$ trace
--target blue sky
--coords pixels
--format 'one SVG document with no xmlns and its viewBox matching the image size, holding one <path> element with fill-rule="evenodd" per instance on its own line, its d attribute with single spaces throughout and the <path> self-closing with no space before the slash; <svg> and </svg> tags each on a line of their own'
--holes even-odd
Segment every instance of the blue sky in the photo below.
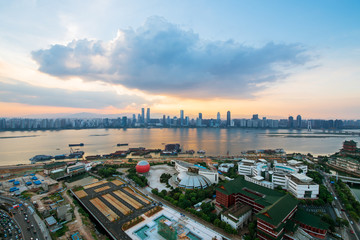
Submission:
<svg viewBox="0 0 360 240">
<path fill-rule="evenodd" d="M 2 91 L 0 98 L 0 107 L 11 116 L 48 113 L 90 111 L 96 113 L 124 113 L 135 112 L 143 106 L 151 107 L 155 113 L 176 113 L 183 108 L 188 114 L 193 115 L 200 111 L 212 115 L 219 111 L 231 110 L 235 116 L 244 117 L 256 113 L 267 116 L 282 117 L 300 114 L 310 118 L 360 118 L 360 98 L 357 91 L 360 87 L 360 1 L 153 1 L 0 1 L 0 84 Z M 61 101 L 60 95 L 66 97 L 67 101 Z"/>
</svg>

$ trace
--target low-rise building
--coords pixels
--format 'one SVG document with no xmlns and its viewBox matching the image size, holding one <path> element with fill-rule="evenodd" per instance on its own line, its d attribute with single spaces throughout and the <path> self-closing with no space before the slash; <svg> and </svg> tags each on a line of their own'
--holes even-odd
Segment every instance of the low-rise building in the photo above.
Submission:
<svg viewBox="0 0 360 240">
<path fill-rule="evenodd" d="M 76 163 L 75 165 L 69 166 L 67 168 L 67 173 L 70 174 L 75 174 L 79 173 L 84 172 L 86 171 L 85 166 L 85 164 L 83 163 Z"/>
<path fill-rule="evenodd" d="M 296 198 L 301 199 L 314 199 L 318 197 L 319 191 L 319 185 L 315 183 L 312 181 L 313 179 L 303 174 L 291 174 L 290 176 L 286 176 L 288 180 L 288 191 L 293 194 Z"/>
<path fill-rule="evenodd" d="M 248 205 L 251 207 L 257 218 L 257 237 L 263 240 L 269 240 L 294 239 L 292 236 L 298 226 L 312 236 L 324 239 L 327 233 L 328 225 L 315 216 L 309 214 L 309 217 L 304 217 L 304 213 L 298 209 L 298 200 L 290 195 L 266 188 L 247 181 L 239 177 L 232 181 L 225 183 L 216 189 L 216 204 L 224 208 L 230 208 L 235 204 L 243 204 Z M 228 214 L 226 220 L 231 221 L 236 219 L 232 219 Z M 314 218 L 316 224 L 311 225 Z"/>
<path fill-rule="evenodd" d="M 234 164 L 232 163 L 222 163 L 218 168 L 218 170 L 222 172 L 226 172 L 226 173 L 228 172 L 230 168 L 234 167 Z"/>
<path fill-rule="evenodd" d="M 44 165 L 43 170 L 44 168 L 44 174 L 49 175 L 50 175 L 51 172 L 57 170 L 61 169 L 65 170 L 66 168 L 66 163 L 64 162 L 55 162 L 53 163 Z"/>
<path fill-rule="evenodd" d="M 251 219 L 252 211 L 251 207 L 249 205 L 241 204 L 235 204 L 235 205 L 222 213 L 221 214 L 221 220 L 227 223 L 233 227 L 235 229 L 240 229 L 244 227 Z"/>
<path fill-rule="evenodd" d="M 245 159 L 241 160 L 238 164 L 238 171 L 239 175 L 252 175 L 252 170 L 254 166 L 255 162 L 255 160 L 252 160 Z"/>
</svg>

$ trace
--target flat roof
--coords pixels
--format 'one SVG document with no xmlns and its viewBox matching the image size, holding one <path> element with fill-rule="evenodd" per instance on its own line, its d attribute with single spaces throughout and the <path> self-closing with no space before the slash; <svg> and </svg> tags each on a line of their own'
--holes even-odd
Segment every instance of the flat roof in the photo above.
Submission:
<svg viewBox="0 0 360 240">
<path fill-rule="evenodd" d="M 291 174 L 290 177 L 291 180 L 298 184 L 316 184 L 312 181 L 313 179 L 303 174 Z"/>
<path fill-rule="evenodd" d="M 235 204 L 234 206 L 230 208 L 226 211 L 224 213 L 225 215 L 229 215 L 233 216 L 237 218 L 241 217 L 241 216 L 249 211 L 251 211 L 252 208 L 248 205 L 244 204 Z"/>
<path fill-rule="evenodd" d="M 55 225 L 57 223 L 56 219 L 52 216 L 51 216 L 47 218 L 45 218 L 45 220 L 49 226 Z"/>
</svg>

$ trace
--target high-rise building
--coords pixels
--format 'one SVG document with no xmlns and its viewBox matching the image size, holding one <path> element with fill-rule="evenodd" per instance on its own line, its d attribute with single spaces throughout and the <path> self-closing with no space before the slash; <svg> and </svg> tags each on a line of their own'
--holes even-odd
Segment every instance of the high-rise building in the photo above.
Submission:
<svg viewBox="0 0 360 240">
<path fill-rule="evenodd" d="M 183 126 L 184 124 L 184 110 L 180 110 L 180 125 Z"/>
<path fill-rule="evenodd" d="M 259 118 L 258 114 L 253 114 L 252 120 L 259 120 Z"/>
<path fill-rule="evenodd" d="M 288 127 L 290 128 L 294 128 L 294 120 L 292 116 L 289 116 L 288 121 Z"/>
<path fill-rule="evenodd" d="M 301 115 L 298 115 L 296 119 L 296 126 L 299 130 L 302 126 L 302 120 Z"/>
<path fill-rule="evenodd" d="M 202 113 L 199 113 L 199 117 L 198 118 L 202 120 Z"/>
<path fill-rule="evenodd" d="M 219 111 L 217 114 L 217 125 L 220 126 L 221 122 L 221 118 L 220 113 Z"/>
<path fill-rule="evenodd" d="M 145 117 L 145 110 L 143 107 L 141 110 L 141 119 L 140 123 L 144 123 Z"/>
<path fill-rule="evenodd" d="M 150 118 L 151 120 L 150 115 L 150 108 L 147 108 L 146 119 L 146 123 L 150 123 Z"/>
<path fill-rule="evenodd" d="M 227 115 L 226 126 L 229 127 L 231 126 L 231 112 L 229 111 L 227 111 Z"/>
<path fill-rule="evenodd" d="M 122 118 L 122 124 L 121 122 L 122 127 L 126 128 L 127 126 L 127 121 L 128 123 L 127 118 L 128 117 L 124 116 Z"/>
<path fill-rule="evenodd" d="M 166 123 L 166 117 L 167 116 L 163 115 L 163 121 L 162 122 L 163 126 L 164 126 L 168 125 Z"/>
</svg>

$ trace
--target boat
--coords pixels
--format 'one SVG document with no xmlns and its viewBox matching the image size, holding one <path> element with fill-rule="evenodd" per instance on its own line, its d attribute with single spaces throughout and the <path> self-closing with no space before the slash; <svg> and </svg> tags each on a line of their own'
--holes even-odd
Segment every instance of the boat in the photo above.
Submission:
<svg viewBox="0 0 360 240">
<path fill-rule="evenodd" d="M 86 156 L 85 159 L 88 160 L 97 160 L 101 158 L 101 156 L 99 155 L 89 155 L 91 156 Z"/>
<path fill-rule="evenodd" d="M 198 150 L 197 153 L 200 154 L 204 154 L 207 153 L 203 150 Z"/>
<path fill-rule="evenodd" d="M 55 155 L 54 158 L 55 160 L 59 160 L 64 159 L 67 157 L 65 154 L 60 154 L 62 155 Z"/>
<path fill-rule="evenodd" d="M 126 143 L 118 143 L 117 146 L 128 146 L 130 144 Z"/>
<path fill-rule="evenodd" d="M 69 147 L 80 146 L 84 146 L 84 143 L 81 143 L 77 144 L 69 144 Z"/>
<path fill-rule="evenodd" d="M 54 157 L 53 156 L 47 155 L 37 155 L 29 159 L 31 162 L 35 162 L 44 161 L 50 160 Z"/>
<path fill-rule="evenodd" d="M 73 151 L 69 154 L 69 158 L 82 158 L 84 154 L 84 151 Z"/>
</svg>

